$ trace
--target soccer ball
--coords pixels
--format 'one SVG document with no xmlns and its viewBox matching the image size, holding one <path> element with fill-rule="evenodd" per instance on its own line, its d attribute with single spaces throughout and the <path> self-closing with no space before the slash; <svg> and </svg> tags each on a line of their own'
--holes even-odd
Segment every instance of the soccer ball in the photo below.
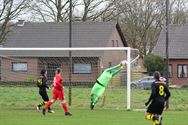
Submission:
<svg viewBox="0 0 188 125">
<path fill-rule="evenodd" d="M 126 66 L 124 65 L 128 62 L 125 60 L 124 60 L 122 62 L 121 60 L 121 65 Z"/>
</svg>

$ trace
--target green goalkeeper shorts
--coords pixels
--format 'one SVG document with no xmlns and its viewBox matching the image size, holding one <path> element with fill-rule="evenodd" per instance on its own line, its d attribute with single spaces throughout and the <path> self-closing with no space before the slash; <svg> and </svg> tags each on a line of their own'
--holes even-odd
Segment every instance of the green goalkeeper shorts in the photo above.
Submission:
<svg viewBox="0 0 188 125">
<path fill-rule="evenodd" d="M 94 94 L 100 97 L 101 96 L 102 96 L 105 90 L 105 87 L 104 87 L 97 83 L 96 82 L 91 91 L 91 94 Z"/>
</svg>

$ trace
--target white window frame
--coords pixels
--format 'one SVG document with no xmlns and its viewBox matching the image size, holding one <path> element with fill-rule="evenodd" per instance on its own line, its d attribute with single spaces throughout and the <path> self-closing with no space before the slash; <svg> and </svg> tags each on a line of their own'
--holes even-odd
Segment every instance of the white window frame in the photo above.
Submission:
<svg viewBox="0 0 188 125">
<path fill-rule="evenodd" d="M 187 65 L 185 64 L 178 64 L 177 67 L 177 74 L 178 76 L 176 77 L 181 78 L 187 78 Z M 184 70 L 184 74 L 180 74 L 183 72 L 182 69 Z"/>
</svg>

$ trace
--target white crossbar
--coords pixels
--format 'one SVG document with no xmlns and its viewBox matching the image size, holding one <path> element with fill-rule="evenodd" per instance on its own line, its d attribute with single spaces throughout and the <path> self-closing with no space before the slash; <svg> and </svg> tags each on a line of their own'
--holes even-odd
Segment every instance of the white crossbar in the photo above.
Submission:
<svg viewBox="0 0 188 125">
<path fill-rule="evenodd" d="M 63 50 L 69 51 L 84 50 L 127 50 L 131 48 L 129 47 L 88 47 L 82 48 L 84 47 L 80 48 L 10 48 L 2 47 L 4 48 L 0 48 L 0 50 L 11 50 L 9 51 L 14 50 L 23 50 L 28 51 L 43 50 L 53 51 L 57 50 L 55 51 L 60 50 L 58 51 Z"/>
</svg>

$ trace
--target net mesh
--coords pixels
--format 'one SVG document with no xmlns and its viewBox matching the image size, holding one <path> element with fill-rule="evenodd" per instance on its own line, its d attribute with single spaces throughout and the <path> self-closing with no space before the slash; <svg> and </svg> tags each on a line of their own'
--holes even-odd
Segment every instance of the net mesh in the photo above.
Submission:
<svg viewBox="0 0 188 125">
<path fill-rule="evenodd" d="M 92 86 L 96 80 L 97 76 L 101 74 L 103 70 L 112 66 L 119 64 L 121 61 L 126 59 L 126 51 L 90 51 L 86 50 L 82 51 L 72 51 L 72 67 L 70 64 L 69 51 L 50 51 L 50 52 L 46 50 L 42 51 L 25 51 L 18 50 L 14 51 L 1 51 L 1 72 L 0 70 L 1 76 L 1 83 L 11 82 L 9 84 L 14 84 L 15 82 L 29 84 L 28 82 L 34 83 L 39 76 L 42 69 L 46 69 L 48 72 L 47 76 L 50 84 L 54 76 L 56 68 L 62 68 L 63 82 L 65 86 L 68 85 L 70 72 L 71 69 L 71 82 L 73 86 Z M 120 86 L 124 84 L 125 86 L 125 81 L 122 81 L 123 77 L 122 73 L 112 79 L 110 85 L 115 85 Z M 54 56 L 50 56 L 53 52 Z"/>
<path fill-rule="evenodd" d="M 39 96 L 36 81 L 40 74 L 41 69 L 45 68 L 48 72 L 47 76 L 48 78 L 48 84 L 51 85 L 55 72 L 56 68 L 61 68 L 62 70 L 63 81 L 65 88 L 65 95 L 68 102 L 68 89 L 70 78 L 69 76 L 71 71 L 72 99 L 72 107 L 79 107 L 88 108 L 90 99 L 90 94 L 91 88 L 94 84 L 97 78 L 105 69 L 118 64 L 123 60 L 127 59 L 127 50 L 82 50 L 72 51 L 72 63 L 70 71 L 70 64 L 69 51 L 49 51 L 45 50 L 41 51 L 22 51 L 24 50 L 8 51 L 0 51 L 0 97 L 0 107 L 29 108 L 27 107 L 33 108 L 35 104 L 41 101 L 41 97 Z M 103 96 L 100 100 L 98 104 L 97 108 L 101 108 L 126 109 L 127 105 L 127 98 L 126 100 L 127 92 L 127 70 L 125 66 L 125 69 L 119 73 L 119 74 L 112 78 Z M 188 91 L 185 87 L 184 89 L 171 89 L 172 96 L 170 100 L 170 109 L 181 110 L 188 109 L 188 101 L 186 100 Z M 144 105 L 148 98 L 151 90 L 145 90 L 142 88 L 131 88 L 131 109 L 147 109 Z M 131 81 L 138 79 L 137 75 L 139 74 L 137 60 L 132 64 L 131 77 Z M 136 55 L 134 52 L 131 52 L 131 58 L 134 59 Z M 51 98 L 52 90 L 48 90 L 49 97 Z M 59 103 L 54 105 L 55 108 L 59 108 Z M 144 77 L 143 73 L 140 77 Z"/>
</svg>

